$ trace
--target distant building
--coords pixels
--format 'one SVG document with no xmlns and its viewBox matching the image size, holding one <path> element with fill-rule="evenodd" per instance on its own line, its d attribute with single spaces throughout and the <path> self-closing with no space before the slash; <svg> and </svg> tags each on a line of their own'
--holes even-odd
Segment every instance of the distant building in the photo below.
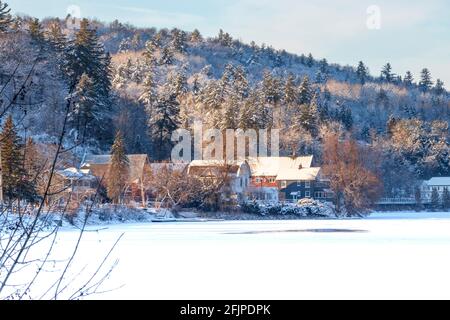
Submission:
<svg viewBox="0 0 450 320">
<path fill-rule="evenodd" d="M 321 168 L 316 167 L 312 167 L 313 160 L 313 156 L 306 156 L 304 157 L 261 157 L 249 159 L 249 163 L 251 168 L 251 183 L 248 191 L 252 199 L 263 201 L 296 201 L 305 198 L 311 198 L 319 200 L 332 201 L 332 193 L 329 189 L 329 182 L 320 176 Z"/>
<path fill-rule="evenodd" d="M 230 162 L 213 160 L 196 160 L 191 162 L 188 168 L 188 174 L 195 176 L 201 179 L 211 179 L 220 183 L 224 183 L 221 191 L 223 199 L 231 202 L 237 203 L 247 199 L 246 192 L 250 183 L 251 170 L 247 161 L 234 161 Z"/>
<path fill-rule="evenodd" d="M 57 170 L 53 179 L 51 189 L 53 195 L 49 197 L 50 202 L 56 202 L 60 205 L 64 205 L 69 204 L 74 207 L 88 200 L 93 200 L 98 190 L 98 181 L 96 177 L 91 174 L 90 170 L 81 170 L 73 167 L 62 170 Z"/>
<path fill-rule="evenodd" d="M 421 188 L 422 200 L 425 203 L 430 202 L 432 197 L 432 193 L 434 189 L 435 190 L 438 191 L 439 195 L 440 195 L 441 199 L 445 189 L 449 190 L 450 192 L 450 177 L 434 177 L 427 181 L 424 181 Z"/>
<path fill-rule="evenodd" d="M 147 154 L 138 154 L 136 155 L 127 155 L 129 162 L 129 178 L 127 191 L 125 197 L 129 201 L 141 202 L 144 206 L 146 203 L 146 191 L 145 182 L 151 171 L 150 163 Z M 106 186 L 111 162 L 111 155 L 88 155 L 81 167 L 81 170 L 90 170 L 91 173 L 99 179 L 104 186 Z"/>
</svg>

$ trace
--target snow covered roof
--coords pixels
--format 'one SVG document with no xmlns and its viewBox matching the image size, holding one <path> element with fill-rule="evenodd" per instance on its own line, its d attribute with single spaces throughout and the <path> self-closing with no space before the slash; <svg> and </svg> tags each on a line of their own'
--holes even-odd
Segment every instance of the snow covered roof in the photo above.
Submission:
<svg viewBox="0 0 450 320">
<path fill-rule="evenodd" d="M 72 167 L 62 170 L 58 170 L 56 173 L 68 179 L 80 179 L 86 177 L 91 177 L 89 171 L 83 171 L 73 167 Z"/>
<path fill-rule="evenodd" d="M 153 173 L 157 173 L 161 171 L 161 170 L 168 169 L 168 170 L 181 172 L 185 170 L 188 165 L 187 163 L 151 163 L 150 165 L 152 172 Z"/>
<path fill-rule="evenodd" d="M 296 170 L 298 171 L 305 168 L 311 168 L 313 156 L 306 156 L 302 157 L 298 157 L 294 158 L 290 157 L 266 157 L 250 158 L 248 161 L 252 172 L 252 176 L 257 177 L 274 177 L 278 176 L 281 171 L 288 169 L 295 171 Z"/>
<path fill-rule="evenodd" d="M 234 173 L 232 174 L 240 175 L 241 171 L 241 168 L 248 166 L 248 161 L 235 161 L 213 160 L 195 160 L 190 163 L 189 168 L 189 174 L 203 175 L 207 174 L 208 175 L 214 175 L 210 169 L 215 168 L 227 168 L 229 173 Z M 247 170 L 250 170 L 249 166 Z"/>
<path fill-rule="evenodd" d="M 450 177 L 434 177 L 429 180 L 424 182 L 426 184 L 430 186 L 450 186 Z"/>
<path fill-rule="evenodd" d="M 312 181 L 316 180 L 320 172 L 321 168 L 305 168 L 301 169 L 285 168 L 281 168 L 277 176 L 276 180 L 279 181 Z"/>
</svg>

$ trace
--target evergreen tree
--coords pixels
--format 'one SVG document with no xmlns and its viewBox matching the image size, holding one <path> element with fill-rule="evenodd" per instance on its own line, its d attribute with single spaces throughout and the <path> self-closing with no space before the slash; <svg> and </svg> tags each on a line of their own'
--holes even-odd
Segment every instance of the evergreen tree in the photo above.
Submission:
<svg viewBox="0 0 450 320">
<path fill-rule="evenodd" d="M 203 38 L 199 30 L 197 29 L 195 29 L 191 34 L 190 41 L 194 43 L 199 43 L 203 41 Z"/>
<path fill-rule="evenodd" d="M 443 209 L 447 211 L 448 210 L 450 209 L 450 192 L 448 188 L 444 188 L 444 190 L 442 198 L 442 203 Z"/>
<path fill-rule="evenodd" d="M 312 91 L 308 76 L 305 76 L 302 81 L 299 88 L 298 93 L 298 100 L 299 104 L 305 105 L 309 105 L 311 101 L 312 95 Z"/>
<path fill-rule="evenodd" d="M 24 147 L 20 137 L 18 136 L 17 131 L 13 122 L 12 116 L 9 116 L 4 124 L 3 129 L 0 135 L 1 149 L 2 184 L 4 197 L 10 200 L 16 200 L 14 199 L 34 201 L 36 197 L 36 192 L 33 184 L 30 180 L 25 168 Z"/>
<path fill-rule="evenodd" d="M 310 52 L 308 56 L 309 57 L 307 57 L 305 62 L 308 67 L 313 67 L 314 65 L 314 59 L 312 54 Z"/>
<path fill-rule="evenodd" d="M 422 92 L 426 92 L 430 90 L 433 84 L 432 80 L 431 79 L 431 75 L 430 71 L 426 68 L 424 68 L 421 72 L 421 79 L 419 83 L 419 88 L 420 88 Z"/>
<path fill-rule="evenodd" d="M 176 28 L 171 31 L 171 38 L 172 36 L 171 43 L 171 48 L 173 51 L 182 53 L 185 52 L 186 48 L 186 33 L 183 31 Z"/>
<path fill-rule="evenodd" d="M 392 82 L 394 78 L 394 74 L 392 72 L 392 68 L 390 64 L 391 63 L 387 63 L 383 68 L 381 72 L 381 78 L 388 82 Z"/>
<path fill-rule="evenodd" d="M 171 135 L 179 126 L 179 118 L 180 108 L 179 103 L 177 100 L 177 95 L 172 91 L 172 87 L 169 83 L 164 86 L 162 94 L 159 96 L 152 109 L 152 115 L 150 121 L 150 128 L 152 137 L 155 142 L 156 156 L 157 160 L 163 160 L 170 155 L 171 139 Z"/>
<path fill-rule="evenodd" d="M 29 33 L 31 37 L 35 42 L 39 44 L 43 44 L 45 39 L 41 24 L 40 25 L 39 19 L 32 19 L 29 23 Z"/>
<path fill-rule="evenodd" d="M 142 94 L 139 99 L 141 102 L 145 104 L 146 108 L 147 111 L 151 110 L 152 105 L 153 105 L 157 98 L 156 89 L 157 86 L 154 80 L 154 73 L 153 69 L 152 69 L 147 72 L 147 74 L 143 84 L 144 90 Z M 150 114 L 149 112 L 146 113 Z"/>
<path fill-rule="evenodd" d="M 286 81 L 284 91 L 284 102 L 289 105 L 295 103 L 298 99 L 297 93 L 295 85 L 295 78 L 293 74 L 289 74 L 289 75 Z"/>
<path fill-rule="evenodd" d="M 233 72 L 233 91 L 236 96 L 241 100 L 247 97 L 248 97 L 249 91 L 249 85 L 245 71 L 242 67 L 238 66 L 240 67 L 235 68 Z"/>
<path fill-rule="evenodd" d="M 416 207 L 416 211 L 419 211 L 423 209 L 422 198 L 421 188 L 417 187 L 415 189 L 415 197 Z"/>
<path fill-rule="evenodd" d="M 12 21 L 10 13 L 10 8 L 8 8 L 8 4 L 4 3 L 1 0 L 0 3 L 0 33 L 2 33 L 7 31 L 9 26 L 11 25 Z"/>
<path fill-rule="evenodd" d="M 263 78 L 263 82 L 262 84 L 264 97 L 266 102 L 271 104 L 275 104 L 279 102 L 281 98 L 280 89 L 280 85 L 279 81 L 268 72 L 266 71 L 264 74 Z"/>
<path fill-rule="evenodd" d="M 48 42 L 53 50 L 59 54 L 63 53 L 66 49 L 67 45 L 67 41 L 66 37 L 63 33 L 61 27 L 59 19 L 57 19 L 50 24 L 48 32 L 46 33 L 46 37 Z"/>
<path fill-rule="evenodd" d="M 160 65 L 172 65 L 174 62 L 174 56 L 173 52 L 170 48 L 166 47 L 165 46 L 162 50 L 161 55 L 159 62 Z"/>
<path fill-rule="evenodd" d="M 433 89 L 435 94 L 437 95 L 441 95 L 445 93 L 445 91 L 444 82 L 442 80 L 438 79 L 437 78 L 436 83 Z"/>
<path fill-rule="evenodd" d="M 404 83 L 406 87 L 411 87 L 413 85 L 414 79 L 412 73 L 409 71 L 407 71 L 405 76 L 403 80 Z"/>
<path fill-rule="evenodd" d="M 123 203 L 124 193 L 128 183 L 130 166 L 128 157 L 127 156 L 125 150 L 123 138 L 120 130 L 116 135 L 114 143 L 111 150 L 111 163 L 109 168 L 107 184 L 107 191 L 108 197 L 112 200 L 114 204 L 118 204 Z"/>
<path fill-rule="evenodd" d="M 368 70 L 367 68 L 362 61 L 360 61 L 357 68 L 356 73 L 359 80 L 362 85 L 364 85 L 365 84 L 368 77 Z"/>
<path fill-rule="evenodd" d="M 151 68 L 156 64 L 156 60 L 155 56 L 156 48 L 153 42 L 151 41 L 147 41 L 145 45 L 145 49 L 143 55 L 145 59 L 145 64 L 147 68 Z"/>
<path fill-rule="evenodd" d="M 432 209 L 436 210 L 439 209 L 440 205 L 440 198 L 438 190 L 435 188 L 433 188 L 431 196 L 431 203 Z"/>
<path fill-rule="evenodd" d="M 343 106 L 340 108 L 339 115 L 340 119 L 346 130 L 351 130 L 353 127 L 353 118 L 351 109 L 345 106 Z"/>
</svg>

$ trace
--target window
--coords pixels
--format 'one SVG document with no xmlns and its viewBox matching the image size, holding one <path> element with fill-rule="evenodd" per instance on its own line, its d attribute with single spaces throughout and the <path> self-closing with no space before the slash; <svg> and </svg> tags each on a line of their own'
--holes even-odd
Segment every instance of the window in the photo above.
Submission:
<svg viewBox="0 0 450 320">
<path fill-rule="evenodd" d="M 286 188 L 287 186 L 287 181 L 282 181 L 281 184 L 281 188 Z"/>
<path fill-rule="evenodd" d="M 315 192 L 315 198 L 320 199 L 324 199 L 325 197 L 325 193 L 323 192 Z"/>
<path fill-rule="evenodd" d="M 297 187 L 302 187 L 302 181 L 297 181 Z"/>
<path fill-rule="evenodd" d="M 275 181 L 275 178 L 270 178 L 269 181 L 269 183 L 275 183 L 276 179 Z"/>
<path fill-rule="evenodd" d="M 255 181 L 257 184 L 261 183 L 261 178 L 256 178 Z"/>
<path fill-rule="evenodd" d="M 305 198 L 310 198 L 310 191 L 306 191 L 305 194 Z"/>
<path fill-rule="evenodd" d="M 310 187 L 311 189 L 311 182 L 309 181 L 305 181 L 305 188 L 309 189 Z"/>
</svg>

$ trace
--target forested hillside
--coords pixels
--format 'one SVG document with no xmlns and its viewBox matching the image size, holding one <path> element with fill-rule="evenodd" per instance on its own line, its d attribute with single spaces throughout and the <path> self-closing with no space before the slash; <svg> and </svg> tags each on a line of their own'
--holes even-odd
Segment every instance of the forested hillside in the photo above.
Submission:
<svg viewBox="0 0 450 320">
<path fill-rule="evenodd" d="M 153 160 L 168 160 L 171 148 L 170 135 L 176 128 L 191 128 L 195 119 L 202 120 L 206 127 L 225 129 L 281 129 L 282 152 L 288 155 L 314 154 L 320 165 L 323 153 L 324 137 L 331 132 L 343 139 L 352 139 L 370 149 L 372 163 L 384 184 L 385 193 L 389 195 L 401 188 L 411 193 L 415 181 L 433 176 L 450 176 L 449 141 L 450 99 L 442 81 L 433 78 L 431 71 L 425 68 L 419 75 L 398 75 L 388 61 L 382 70 L 368 70 L 362 61 L 356 66 L 340 66 L 308 53 L 297 55 L 263 44 L 243 43 L 222 30 L 213 38 L 204 38 L 199 31 L 140 29 L 115 21 L 109 24 L 90 20 L 72 21 L 71 17 L 39 21 L 29 17 L 11 17 L 8 8 L 2 5 L 0 16 L 0 116 L 3 124 L 11 114 L 22 141 L 32 136 L 34 143 L 52 144 L 60 136 L 63 125 L 68 129 L 63 145 L 80 159 L 87 153 L 109 152 L 116 132 L 123 132 L 127 153 L 148 153 Z"/>
</svg>

